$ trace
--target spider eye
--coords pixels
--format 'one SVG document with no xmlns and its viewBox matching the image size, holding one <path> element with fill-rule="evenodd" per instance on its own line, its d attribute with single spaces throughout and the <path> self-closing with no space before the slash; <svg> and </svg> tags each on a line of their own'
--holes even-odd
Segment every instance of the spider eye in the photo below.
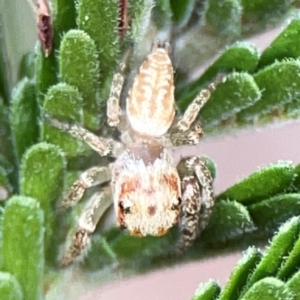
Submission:
<svg viewBox="0 0 300 300">
<path fill-rule="evenodd" d="M 130 207 L 126 207 L 124 206 L 124 202 L 122 201 L 119 202 L 119 207 L 122 211 L 124 214 L 129 214 L 130 212 Z"/>
<path fill-rule="evenodd" d="M 177 201 L 178 199 L 178 206 L 180 206 L 182 202 L 182 201 L 181 197 L 178 197 Z"/>
</svg>

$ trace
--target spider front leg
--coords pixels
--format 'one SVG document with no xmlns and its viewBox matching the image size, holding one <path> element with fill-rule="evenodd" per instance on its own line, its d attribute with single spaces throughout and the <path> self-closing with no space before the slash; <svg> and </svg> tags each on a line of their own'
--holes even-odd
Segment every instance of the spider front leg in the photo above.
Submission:
<svg viewBox="0 0 300 300">
<path fill-rule="evenodd" d="M 112 139 L 108 139 L 99 137 L 93 133 L 82 127 L 74 124 L 70 124 L 58 121 L 58 120 L 47 116 L 46 121 L 51 125 L 61 130 L 70 134 L 77 139 L 83 141 L 87 144 L 94 150 L 99 153 L 100 156 L 106 156 L 112 153 L 114 147 L 117 143 Z"/>
<path fill-rule="evenodd" d="M 110 171 L 109 167 L 92 167 L 81 174 L 78 180 L 73 183 L 71 188 L 67 195 L 63 197 L 62 201 L 58 205 L 59 208 L 67 208 L 73 206 L 80 201 L 86 189 L 93 186 L 106 182 L 110 181 Z"/>
<path fill-rule="evenodd" d="M 120 102 L 121 94 L 124 82 L 124 73 L 126 66 L 128 58 L 130 55 L 132 51 L 132 47 L 130 47 L 126 52 L 124 56 L 122 61 L 120 62 L 117 70 L 113 77 L 109 98 L 107 102 L 107 121 L 108 125 L 112 127 L 116 127 L 120 122 L 120 116 L 122 116 L 122 112 L 120 106 Z"/>
<path fill-rule="evenodd" d="M 61 267 L 65 267 L 71 264 L 77 257 L 81 256 L 90 244 L 90 236 L 94 231 L 98 222 L 104 213 L 113 202 L 110 187 L 107 187 L 106 189 L 100 192 L 96 192 L 90 199 L 84 209 L 84 210 L 79 219 L 77 229 L 74 235 L 70 246 L 61 259 L 60 264 Z"/>
<path fill-rule="evenodd" d="M 192 157 L 185 160 L 185 166 L 189 174 L 182 179 L 182 187 L 183 191 L 182 200 L 182 212 L 180 226 L 181 224 L 181 237 L 175 247 L 175 253 L 181 253 L 191 246 L 198 235 L 204 230 L 208 223 L 214 206 L 215 200 L 213 194 L 212 177 L 209 170 L 201 158 L 197 157 Z"/>
<path fill-rule="evenodd" d="M 202 136 L 202 132 L 201 125 L 199 121 L 195 121 L 200 111 L 207 101 L 208 101 L 218 85 L 224 81 L 225 75 L 224 73 L 219 73 L 213 82 L 203 89 L 200 92 L 188 107 L 182 117 L 174 126 L 171 131 L 171 139 L 174 145 L 178 146 L 186 144 L 191 144 L 195 145 L 199 142 Z"/>
</svg>

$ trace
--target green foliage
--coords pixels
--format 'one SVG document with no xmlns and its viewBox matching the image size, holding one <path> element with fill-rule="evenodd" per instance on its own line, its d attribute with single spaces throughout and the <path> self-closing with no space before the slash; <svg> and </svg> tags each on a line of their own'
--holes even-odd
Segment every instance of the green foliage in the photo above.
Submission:
<svg viewBox="0 0 300 300">
<path fill-rule="evenodd" d="M 178 2 L 179 1 L 174 0 L 170 0 L 170 5 L 172 13 L 172 19 L 175 25 L 181 25 L 187 22 L 188 18 L 189 18 L 192 11 L 193 7 L 195 3 L 195 0 L 186 0 Z"/>
<path fill-rule="evenodd" d="M 124 6 L 125 1 L 65 0 L 54 0 L 52 15 L 54 33 L 53 50 L 47 58 L 38 44 L 35 55 L 31 53 L 24 56 L 18 71 L 18 81 L 14 93 L 10 96 L 13 83 L 9 75 L 2 22 L 0 18 L 0 200 L 5 200 L 12 194 L 20 192 L 21 196 L 12 196 L 4 206 L 3 221 L 1 216 L 2 202 L 0 209 L 0 268 L 0 299 L 41 299 L 43 292 L 43 284 L 53 281 L 46 267 L 56 267 L 58 248 L 65 239 L 66 223 L 75 223 L 79 210 L 73 209 L 74 221 L 70 222 L 65 211 L 62 219 L 55 209 L 57 200 L 61 197 L 66 176 L 71 177 L 94 164 L 107 164 L 109 160 L 96 158 L 84 144 L 47 124 L 43 117 L 51 116 L 65 122 L 80 124 L 95 132 L 112 136 L 112 131 L 105 126 L 105 106 L 113 73 L 119 60 L 130 44 L 134 45 L 132 65 L 127 68 L 130 74 L 136 71 L 136 64 L 145 58 L 153 41 L 160 36 L 185 50 L 188 40 L 193 42 L 194 51 L 209 58 L 226 47 L 211 66 L 191 83 L 187 83 L 189 75 L 182 71 L 183 61 L 176 66 L 176 98 L 179 109 L 183 112 L 202 88 L 221 72 L 228 73 L 226 81 L 219 86 L 199 115 L 206 134 L 221 133 L 229 119 L 231 127 L 244 127 L 256 121 L 261 124 L 272 121 L 274 112 L 282 111 L 282 119 L 299 116 L 299 48 L 296 42 L 300 28 L 299 17 L 295 18 L 270 46 L 262 54 L 253 46 L 244 42 L 233 42 L 245 35 L 279 21 L 291 7 L 291 0 L 256 1 L 216 0 L 197 1 L 149 0 L 128 1 L 127 11 Z M 300 213 L 300 167 L 284 161 L 259 170 L 217 196 L 217 203 L 209 225 L 185 257 L 192 258 L 210 255 L 212 249 L 216 251 L 230 250 L 260 239 L 266 241 L 282 222 Z M 213 281 L 201 286 L 192 300 L 209 299 L 297 299 L 291 296 L 300 294 L 298 284 L 299 278 L 299 220 L 293 217 L 275 236 L 267 253 L 263 254 L 253 247 L 249 249 L 234 271 L 227 285 L 222 289 Z M 171 261 L 163 256 L 178 240 L 178 227 L 162 237 L 135 238 L 114 227 L 104 231 L 101 226 L 92 239 L 91 250 L 80 266 L 89 271 L 96 271 L 110 264 L 120 263 L 122 269 L 146 270 Z M 214 46 L 202 51 L 203 41 L 218 40 Z M 216 173 L 214 162 L 207 160 L 214 178 Z M 132 83 L 131 74 L 126 81 L 125 92 Z M 119 28 L 121 19 L 129 28 Z M 126 15 L 119 14 L 120 3 Z M 19 36 L 10 33 L 17 41 Z"/>
<path fill-rule="evenodd" d="M 299 259 L 299 246 L 300 221 L 299 217 L 294 217 L 281 226 L 278 232 L 273 238 L 265 254 L 261 254 L 260 251 L 254 248 L 249 248 L 242 259 L 238 263 L 231 275 L 228 282 L 221 291 L 219 297 L 203 298 L 192 298 L 195 299 L 216 299 L 221 300 L 234 299 L 249 300 L 260 299 L 287 299 L 294 300 L 298 299 L 299 293 L 299 271 L 295 264 L 290 268 L 292 260 L 296 263 L 295 259 Z M 206 292 L 206 287 L 210 282 L 201 287 L 195 294 L 200 294 Z"/>
<path fill-rule="evenodd" d="M 15 89 L 11 101 L 11 127 L 14 145 L 16 153 L 17 159 L 20 161 L 23 155 L 27 148 L 36 143 L 39 135 L 39 131 L 38 122 L 39 111 L 37 105 L 35 91 L 35 85 L 25 77 L 18 85 Z"/>
<path fill-rule="evenodd" d="M 292 183 L 295 176 L 294 171 L 294 167 L 291 162 L 282 161 L 275 164 L 273 164 L 254 173 L 240 182 L 231 187 L 221 194 L 219 195 L 217 199 L 226 199 L 235 200 L 243 204 L 251 204 L 281 192 L 288 188 Z"/>
<path fill-rule="evenodd" d="M 98 1 L 90 0 L 78 0 L 78 16 L 77 21 L 79 29 L 80 29 L 86 32 L 96 44 L 99 55 L 100 71 L 103 76 L 110 75 L 116 64 L 116 58 L 119 52 L 118 33 L 118 22 L 119 14 L 118 9 L 120 4 L 118 0 L 102 0 Z M 94 69 L 99 72 L 98 67 L 90 65 L 90 68 Z M 90 62 L 94 60 L 90 60 Z"/>
<path fill-rule="evenodd" d="M 3 243 L 1 252 L 3 257 L 3 270 L 14 275 L 20 284 L 23 292 L 24 300 L 36 300 L 41 299 L 43 291 L 44 263 L 44 215 L 39 204 L 35 199 L 23 196 L 14 196 L 8 201 L 3 214 L 3 223 L 2 227 L 3 233 Z"/>
<path fill-rule="evenodd" d="M 0 272 L 0 298 L 3 300 L 22 300 L 23 298 L 23 294 L 20 286 L 18 282 L 14 276 L 8 273 L 2 272 Z"/>
<path fill-rule="evenodd" d="M 64 173 L 66 165 L 64 156 L 61 150 L 55 145 L 44 143 L 39 143 L 29 149 L 24 156 L 22 160 L 20 178 L 21 176 L 20 188 L 21 194 L 37 199 L 41 207 L 45 213 L 45 254 L 46 260 L 51 262 L 55 261 L 57 253 L 57 235 L 58 225 L 57 216 L 53 209 L 57 200 L 62 193 L 64 184 Z"/>
<path fill-rule="evenodd" d="M 61 80 L 71 85 L 76 86 L 81 93 L 83 101 L 84 125 L 90 129 L 97 129 L 99 125 L 98 113 L 99 107 L 99 102 L 96 96 L 98 90 L 99 70 L 99 65 L 97 52 L 95 43 L 88 34 L 80 30 L 71 30 L 65 34 L 61 44 L 59 55 L 59 72 Z"/>
<path fill-rule="evenodd" d="M 83 100 L 77 88 L 73 86 L 64 83 L 60 83 L 52 86 L 48 91 L 45 97 L 44 108 L 44 113 L 57 118 L 61 120 L 66 121 L 72 122 L 78 124 L 83 124 L 83 115 L 82 104 Z M 82 153 L 85 148 L 83 143 L 74 138 L 70 135 L 65 133 L 58 129 L 51 126 L 46 122 L 44 122 L 42 128 L 42 138 L 44 141 L 52 143 L 60 146 L 60 147 L 65 153 L 67 157 L 73 157 Z"/>
<path fill-rule="evenodd" d="M 193 300 L 213 300 L 217 298 L 220 292 L 220 287 L 216 282 L 211 280 L 211 281 L 205 284 L 203 284 L 199 287 L 194 296 L 192 299 Z"/>
<path fill-rule="evenodd" d="M 235 36 L 239 36 L 241 32 L 241 26 L 242 8 L 241 4 L 239 0 L 227 0 L 223 1 L 213 0 L 209 0 L 205 2 L 206 4 L 206 8 L 204 14 L 204 21 L 206 26 L 215 33 L 217 33 L 223 36 L 229 37 L 231 40 Z"/>
</svg>

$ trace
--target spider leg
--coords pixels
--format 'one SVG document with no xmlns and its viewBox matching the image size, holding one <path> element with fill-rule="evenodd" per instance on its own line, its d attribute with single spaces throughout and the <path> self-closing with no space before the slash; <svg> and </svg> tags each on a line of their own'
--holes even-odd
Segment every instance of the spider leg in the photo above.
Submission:
<svg viewBox="0 0 300 300">
<path fill-rule="evenodd" d="M 215 90 L 218 85 L 223 81 L 225 77 L 225 73 L 221 73 L 217 75 L 214 81 L 205 88 L 200 91 L 200 92 L 188 107 L 182 117 L 173 127 L 171 130 L 171 139 L 176 147 L 177 146 L 187 144 L 197 144 L 202 136 L 202 131 L 200 122 L 195 122 L 196 119 L 201 109 L 208 100 L 210 99 L 211 95 Z"/>
<path fill-rule="evenodd" d="M 107 123 L 112 127 L 116 127 L 120 122 L 120 117 L 122 114 L 120 106 L 120 99 L 123 86 L 125 77 L 124 78 L 124 73 L 127 63 L 128 58 L 130 55 L 132 51 L 132 47 L 130 47 L 128 51 L 127 50 L 121 62 L 120 62 L 116 72 L 113 77 L 111 87 L 110 94 L 107 103 Z"/>
<path fill-rule="evenodd" d="M 83 212 L 80 217 L 78 222 L 78 226 L 76 231 L 72 239 L 71 245 L 64 254 L 60 261 L 60 266 L 65 267 L 71 264 L 77 257 L 81 256 L 88 247 L 90 243 L 90 236 L 94 231 L 98 222 L 104 213 L 109 207 L 112 203 L 112 197 L 110 187 L 107 187 L 106 189 L 100 192 L 96 192 L 90 199 L 86 205 Z"/>
<path fill-rule="evenodd" d="M 183 191 L 182 202 L 182 209 L 181 224 L 182 234 L 175 248 L 175 253 L 181 253 L 191 246 L 196 237 L 204 230 L 208 223 L 212 212 L 215 200 L 213 196 L 212 177 L 209 170 L 203 161 L 198 157 L 193 157 L 186 159 L 185 164 L 188 171 L 194 175 L 185 176 L 182 180 L 182 187 Z"/>
<path fill-rule="evenodd" d="M 57 207 L 62 208 L 67 208 L 76 205 L 81 199 L 86 189 L 93 186 L 106 182 L 110 180 L 110 167 L 92 167 L 81 174 L 79 178 L 72 185 L 69 192 L 65 195 Z"/>
<path fill-rule="evenodd" d="M 47 116 L 46 121 L 51 125 L 61 130 L 70 134 L 77 139 L 85 142 L 86 143 L 93 149 L 101 155 L 99 156 L 105 156 L 111 154 L 115 145 L 118 144 L 112 139 L 107 139 L 99 137 L 93 133 L 80 126 L 74 124 L 70 124 L 58 121 L 58 120 Z"/>
<path fill-rule="evenodd" d="M 170 138 L 173 146 L 191 145 L 195 145 L 199 143 L 203 135 L 202 127 L 200 121 L 195 121 L 187 131 L 178 131 L 177 127 L 176 129 L 171 131 Z"/>
</svg>

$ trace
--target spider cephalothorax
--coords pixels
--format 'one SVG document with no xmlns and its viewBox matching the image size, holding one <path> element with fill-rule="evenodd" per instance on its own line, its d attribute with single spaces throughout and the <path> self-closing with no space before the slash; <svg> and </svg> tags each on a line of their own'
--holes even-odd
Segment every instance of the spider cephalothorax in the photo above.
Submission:
<svg viewBox="0 0 300 300">
<path fill-rule="evenodd" d="M 120 63 L 119 70 L 114 76 L 110 95 L 107 105 L 108 125 L 117 127 L 122 133 L 121 143 L 112 140 L 99 137 L 76 125 L 65 124 L 53 119 L 48 119 L 51 124 L 86 142 L 101 155 L 111 155 L 116 157 L 116 161 L 107 167 L 94 167 L 83 173 L 79 179 L 75 181 L 69 193 L 63 199 L 60 205 L 67 207 L 75 204 L 81 199 L 86 188 L 102 183 L 111 181 L 110 187 L 96 193 L 90 199 L 78 222 L 78 227 L 71 246 L 62 259 L 62 265 L 68 265 L 88 246 L 89 236 L 95 229 L 97 223 L 110 204 L 114 202 L 118 225 L 128 230 L 131 235 L 140 236 L 152 235 L 157 236 L 163 235 L 174 225 L 179 222 L 182 228 L 182 234 L 174 252 L 181 252 L 190 246 L 200 231 L 207 225 L 214 203 L 211 175 L 204 162 L 198 157 L 181 158 L 187 175 L 180 179 L 172 153 L 174 147 L 185 144 L 197 144 L 202 134 L 201 127 L 196 119 L 201 108 L 209 98 L 217 83 L 221 81 L 219 76 L 216 81 L 200 92 L 179 120 L 174 120 L 175 116 L 174 86 L 173 79 L 173 68 L 168 54 L 169 48 L 168 44 L 161 45 L 157 42 L 140 68 L 126 99 L 126 113 L 121 111 L 119 103 L 124 78 L 122 74 L 125 68 L 125 62 Z M 125 123 L 120 121 L 125 115 Z"/>
</svg>

